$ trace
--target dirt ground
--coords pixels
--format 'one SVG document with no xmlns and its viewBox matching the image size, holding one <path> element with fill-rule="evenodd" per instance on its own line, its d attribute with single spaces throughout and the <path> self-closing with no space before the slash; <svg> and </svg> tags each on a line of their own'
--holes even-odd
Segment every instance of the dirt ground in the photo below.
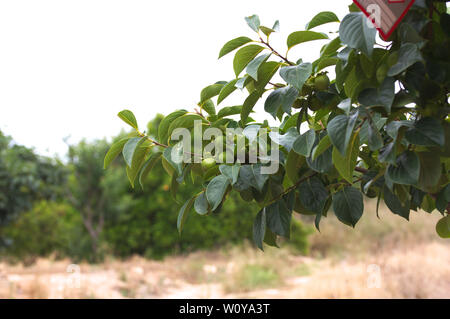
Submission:
<svg viewBox="0 0 450 319">
<path fill-rule="evenodd" d="M 430 217 L 425 212 L 413 213 L 412 220 L 409 224 L 398 217 L 383 211 L 383 219 L 379 220 L 372 216 L 365 216 L 361 224 L 354 230 L 335 222 L 333 216 L 324 221 L 321 234 L 315 233 L 311 239 L 311 252 L 309 256 L 300 256 L 284 245 L 283 249 L 267 249 L 264 253 L 256 250 L 249 245 L 219 250 L 215 252 L 198 252 L 183 256 L 168 257 L 163 261 L 151 261 L 137 256 L 125 261 L 110 259 L 99 265 L 80 264 L 75 266 L 70 260 L 39 259 L 33 266 L 0 264 L 0 298 L 450 298 L 450 242 L 438 239 L 434 232 L 434 223 L 440 217 L 436 214 Z"/>
</svg>

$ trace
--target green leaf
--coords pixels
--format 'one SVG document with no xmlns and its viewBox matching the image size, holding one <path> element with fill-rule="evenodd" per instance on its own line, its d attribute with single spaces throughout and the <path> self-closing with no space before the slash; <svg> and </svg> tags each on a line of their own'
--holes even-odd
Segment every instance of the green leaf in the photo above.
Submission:
<svg viewBox="0 0 450 319">
<path fill-rule="evenodd" d="M 192 207 L 193 203 L 194 203 L 195 197 L 190 198 L 192 199 L 187 200 L 183 206 L 181 208 L 178 215 L 177 224 L 177 228 L 179 232 L 180 236 L 181 235 L 184 224 L 187 218 L 189 212 Z"/>
<path fill-rule="evenodd" d="M 386 125 L 385 130 L 389 136 L 396 140 L 399 134 L 399 132 L 402 132 L 402 130 L 408 128 L 413 127 L 413 122 L 404 120 L 400 121 L 394 121 L 390 122 Z"/>
<path fill-rule="evenodd" d="M 300 201 L 304 207 L 308 210 L 317 214 L 322 214 L 329 194 L 323 183 L 318 177 L 313 177 L 308 179 L 304 182 L 300 184 L 298 188 L 299 196 Z"/>
<path fill-rule="evenodd" d="M 140 144 L 136 149 L 134 153 L 131 165 L 126 167 L 126 170 L 127 176 L 133 188 L 134 188 L 136 178 L 144 164 L 146 155 L 150 149 L 149 145 L 144 145 Z"/>
<path fill-rule="evenodd" d="M 450 238 L 450 215 L 444 217 L 438 221 L 438 222 L 436 225 L 436 231 L 438 235 L 442 238 Z"/>
<path fill-rule="evenodd" d="M 438 184 L 442 174 L 442 167 L 440 157 L 433 152 L 421 152 L 417 153 L 419 158 L 420 162 L 420 172 L 419 176 L 418 183 L 419 188 L 427 192 L 431 193 Z"/>
<path fill-rule="evenodd" d="M 289 84 L 293 86 L 298 90 L 301 91 L 305 82 L 306 82 L 311 75 L 312 71 L 312 63 L 302 63 L 296 66 L 284 67 L 280 69 L 280 76 Z"/>
<path fill-rule="evenodd" d="M 200 104 L 202 104 L 213 97 L 218 95 L 221 91 L 224 86 L 224 84 L 216 84 L 218 83 L 211 85 L 204 88 L 201 92 L 201 99 Z"/>
<path fill-rule="evenodd" d="M 263 54 L 257 57 L 248 64 L 246 71 L 248 75 L 257 81 L 258 79 L 258 70 L 261 65 L 270 57 L 271 53 L 266 53 L 268 54 Z"/>
<path fill-rule="evenodd" d="M 176 196 L 179 188 L 179 184 L 177 181 L 179 178 L 178 174 L 176 173 L 171 176 L 170 192 L 171 195 L 174 200 L 174 201 L 178 203 Z"/>
<path fill-rule="evenodd" d="M 162 156 L 161 163 L 164 169 L 169 176 L 173 176 L 171 175 L 175 174 L 175 170 L 167 160 L 163 157 Z"/>
<path fill-rule="evenodd" d="M 316 135 L 314 130 L 309 130 L 303 134 L 296 139 L 293 145 L 293 150 L 297 153 L 306 157 L 308 157 L 311 155 L 311 151 L 314 145 L 316 139 Z"/>
<path fill-rule="evenodd" d="M 345 44 L 352 48 L 360 50 L 365 54 L 370 57 L 372 55 L 373 49 L 375 42 L 376 33 L 376 29 L 368 26 L 367 19 L 361 11 L 356 13 L 350 13 L 346 15 L 340 24 L 339 33 L 341 41 Z"/>
<path fill-rule="evenodd" d="M 242 109 L 241 116 L 241 121 L 245 124 L 254 106 L 259 99 L 262 95 L 267 84 L 277 71 L 281 64 L 278 62 L 273 61 L 269 61 L 262 64 L 258 70 L 258 80 L 255 85 L 255 89 L 245 101 Z"/>
<path fill-rule="evenodd" d="M 276 20 L 274 23 L 273 27 L 272 28 L 275 32 L 279 32 L 280 30 L 280 24 L 279 20 Z"/>
<path fill-rule="evenodd" d="M 267 225 L 272 232 L 280 236 L 288 238 L 290 237 L 290 228 L 292 213 L 288 208 L 284 200 L 280 200 L 270 205 L 265 208 L 266 214 Z"/>
<path fill-rule="evenodd" d="M 341 101 L 337 106 L 340 109 L 344 111 L 346 115 L 349 115 L 351 108 L 352 105 L 350 97 L 346 99 Z"/>
<path fill-rule="evenodd" d="M 327 130 L 330 137 L 332 143 L 338 150 L 342 156 L 345 156 L 348 146 L 351 137 L 358 117 L 358 112 L 353 115 L 349 116 L 343 115 L 339 115 L 335 117 L 328 123 Z"/>
<path fill-rule="evenodd" d="M 355 101 L 359 94 L 363 84 L 364 86 L 364 81 L 361 81 L 360 75 L 357 71 L 357 67 L 353 67 L 353 68 L 348 75 L 343 81 L 345 81 L 344 91 L 347 96 L 353 100 L 351 101 Z"/>
<path fill-rule="evenodd" d="M 241 78 L 237 79 L 235 86 L 237 88 L 241 89 L 241 90 L 249 84 L 253 79 L 247 75 L 245 75 Z"/>
<path fill-rule="evenodd" d="M 261 97 L 260 92 L 256 91 L 253 91 L 245 100 L 241 110 L 241 119 L 242 123 L 246 122 L 250 113 L 251 113 L 253 108 L 257 102 L 260 98 Z"/>
<path fill-rule="evenodd" d="M 370 130 L 372 135 L 376 134 L 380 135 L 379 131 L 383 128 L 386 123 L 387 119 L 386 118 L 382 118 L 380 114 L 378 113 L 374 113 L 371 117 L 370 113 L 366 112 L 365 113 L 367 119 L 363 124 L 360 130 L 360 140 L 361 144 L 369 144 L 369 139 L 371 139 L 376 142 L 377 137 L 371 137 L 369 138 L 369 126 L 371 127 Z M 379 149 L 370 149 L 374 151 Z M 369 147 L 371 147 L 370 144 Z"/>
<path fill-rule="evenodd" d="M 253 40 L 247 37 L 239 37 L 237 38 L 236 38 L 227 42 L 222 48 L 219 54 L 219 59 L 225 55 L 246 44 L 253 41 Z"/>
<path fill-rule="evenodd" d="M 236 183 L 239 176 L 239 172 L 241 167 L 240 163 L 237 163 L 237 164 L 230 166 L 232 165 L 220 165 L 219 169 L 221 173 L 229 179 L 232 185 L 233 185 Z"/>
<path fill-rule="evenodd" d="M 239 175 L 238 179 L 234 186 L 234 187 L 240 191 L 246 190 L 252 187 L 261 192 L 262 192 L 267 181 L 270 175 L 265 174 L 261 174 L 261 164 L 256 164 L 254 165 L 244 165 L 240 168 Z"/>
<path fill-rule="evenodd" d="M 168 147 L 164 150 L 163 155 L 163 157 L 171 167 L 175 170 L 179 177 L 180 176 L 182 175 L 182 166 L 183 152 L 182 143 L 180 143 L 172 147 Z"/>
<path fill-rule="evenodd" d="M 280 134 L 277 132 L 271 131 L 273 132 L 269 132 L 269 136 L 271 139 L 273 141 L 279 145 L 285 147 L 288 152 L 293 148 L 293 145 L 299 136 L 299 134 L 296 128 L 290 128 L 284 135 Z"/>
<path fill-rule="evenodd" d="M 342 45 L 340 38 L 341 37 L 336 37 L 323 47 L 321 51 L 321 57 L 333 56 L 335 55 L 337 51 Z"/>
<path fill-rule="evenodd" d="M 313 18 L 306 26 L 306 30 L 309 30 L 321 25 L 333 22 L 339 22 L 339 20 L 335 13 L 327 11 L 323 11 L 325 12 L 321 12 L 315 16 Z"/>
<path fill-rule="evenodd" d="M 299 116 L 301 115 L 302 111 L 301 111 L 297 113 L 296 113 L 291 116 L 288 116 L 285 121 L 281 124 L 280 129 L 285 131 L 292 127 L 297 127 L 297 123 L 300 121 Z"/>
<path fill-rule="evenodd" d="M 434 199 L 428 194 L 426 194 L 423 199 L 421 206 L 421 209 L 425 211 L 426 212 L 431 214 L 436 208 Z"/>
<path fill-rule="evenodd" d="M 313 150 L 311 156 L 312 160 L 315 160 L 322 154 L 327 150 L 328 150 L 331 145 L 331 140 L 328 134 L 325 137 L 324 136 Z"/>
<path fill-rule="evenodd" d="M 270 36 L 271 32 L 272 33 L 276 31 L 272 29 L 264 26 L 260 26 L 260 28 L 259 28 L 266 36 Z"/>
<path fill-rule="evenodd" d="M 443 215 L 447 208 L 447 207 L 450 202 L 450 184 L 447 184 L 439 193 L 436 199 L 436 207 Z"/>
<path fill-rule="evenodd" d="M 307 158 L 306 161 L 309 167 L 315 171 L 324 174 L 322 173 L 327 173 L 333 168 L 332 155 L 332 148 L 328 148 L 328 149 L 324 151 L 321 155 L 317 156 L 317 158 L 313 159 L 310 157 Z M 326 134 L 325 136 L 322 134 L 321 138 L 316 140 L 315 144 L 313 148 L 318 145 L 323 138 L 326 138 Z"/>
<path fill-rule="evenodd" d="M 420 162 L 418 157 L 415 152 L 406 151 L 398 157 L 396 161 L 396 165 L 389 164 L 386 174 L 394 183 L 405 185 L 416 185 L 419 179 L 420 169 Z"/>
<path fill-rule="evenodd" d="M 298 154 L 293 150 L 291 150 L 288 154 L 288 155 L 285 166 L 286 174 L 291 181 L 293 183 L 297 183 L 299 179 L 299 172 L 305 163 L 305 157 L 301 156 Z"/>
<path fill-rule="evenodd" d="M 217 105 L 218 105 L 227 97 L 237 89 L 237 87 L 235 86 L 238 80 L 239 79 L 235 79 L 225 84 L 227 85 L 224 85 L 219 93 L 219 95 L 217 101 Z"/>
<path fill-rule="evenodd" d="M 195 199 L 194 208 L 197 213 L 201 215 L 206 215 L 209 211 L 209 207 L 205 192 L 203 192 Z"/>
<path fill-rule="evenodd" d="M 237 106 L 225 107 L 220 110 L 219 111 L 217 115 L 219 119 L 225 117 L 229 116 L 234 115 L 240 114 L 242 110 L 242 105 Z"/>
<path fill-rule="evenodd" d="M 277 243 L 277 235 L 270 230 L 270 229 L 266 227 L 266 231 L 264 239 L 264 243 L 269 246 L 279 248 L 278 244 Z"/>
<path fill-rule="evenodd" d="M 339 59 L 334 57 L 324 57 L 326 58 L 321 58 L 318 62 L 316 67 L 315 68 L 315 72 L 318 72 L 330 66 L 336 65 L 339 61 Z"/>
<path fill-rule="evenodd" d="M 365 55 L 363 54 L 359 56 L 359 63 L 362 70 L 367 79 L 371 79 L 374 74 L 375 70 L 375 62 L 372 60 L 375 60 L 375 56 L 372 57 L 372 59 L 369 58 Z"/>
<path fill-rule="evenodd" d="M 398 62 L 389 69 L 387 75 L 392 77 L 397 75 L 401 73 L 417 62 L 423 61 L 420 51 L 416 45 L 411 43 L 406 43 L 401 46 L 398 55 Z"/>
<path fill-rule="evenodd" d="M 264 92 L 264 90 L 268 83 L 276 73 L 279 68 L 282 64 L 280 62 L 272 61 L 268 61 L 264 63 L 263 63 L 258 70 L 258 79 L 259 79 L 255 84 L 255 89 L 261 93 L 261 96 Z"/>
<path fill-rule="evenodd" d="M 168 137 L 170 141 L 171 137 L 171 136 L 175 129 L 180 128 L 190 129 L 194 128 L 195 121 L 199 121 L 203 123 L 207 123 L 207 121 L 201 116 L 197 114 L 185 114 L 173 120 L 168 129 Z"/>
<path fill-rule="evenodd" d="M 253 177 L 250 181 L 253 187 L 254 187 L 260 192 L 262 192 L 267 181 L 269 177 L 269 175 L 265 174 L 261 174 L 261 164 L 255 164 L 251 166 L 253 173 Z"/>
<path fill-rule="evenodd" d="M 359 139 L 358 134 L 354 134 L 354 137 L 352 138 L 345 156 L 342 156 L 340 152 L 334 147 L 332 155 L 334 165 L 342 177 L 347 181 L 352 184 L 353 182 L 353 173 L 356 166 L 359 153 Z"/>
<path fill-rule="evenodd" d="M 123 149 L 125 144 L 127 143 L 130 138 L 124 138 L 112 144 L 112 145 L 109 150 L 105 156 L 104 161 L 104 169 L 106 169 L 117 156 L 121 153 Z"/>
<path fill-rule="evenodd" d="M 254 221 L 253 228 L 253 239 L 256 246 L 263 251 L 264 251 L 263 247 L 263 243 L 266 232 L 266 212 L 264 207 L 257 215 Z"/>
<path fill-rule="evenodd" d="M 238 50 L 234 58 L 233 63 L 233 68 L 235 73 L 237 77 L 254 58 L 264 49 L 261 45 L 252 44 L 247 46 L 246 46 Z"/>
<path fill-rule="evenodd" d="M 203 102 L 204 103 L 199 103 L 199 107 L 200 106 L 202 110 L 206 111 L 207 114 L 208 112 L 208 115 L 213 116 L 216 114 L 216 111 L 214 103 L 211 99 L 209 99 Z"/>
<path fill-rule="evenodd" d="M 134 138 L 130 138 L 125 144 L 122 151 L 124 159 L 127 165 L 127 166 L 131 167 L 132 165 L 133 158 L 135 154 L 138 147 L 139 146 L 148 138 L 144 137 L 136 137 Z"/>
<path fill-rule="evenodd" d="M 337 218 L 343 223 L 350 226 L 354 227 L 361 217 L 363 213 L 364 209 L 363 197 L 361 192 L 357 189 L 350 186 L 346 186 L 340 191 L 333 195 L 333 209 Z"/>
<path fill-rule="evenodd" d="M 169 127 L 174 120 L 186 114 L 188 112 L 185 110 L 178 110 L 174 112 L 165 117 L 161 122 L 158 127 L 158 138 L 161 143 L 168 143 L 169 137 Z"/>
<path fill-rule="evenodd" d="M 370 150 L 372 151 L 376 151 L 380 149 L 384 144 L 383 140 L 379 131 L 382 126 L 385 122 L 385 119 L 380 119 L 381 124 L 380 126 L 375 123 L 374 123 L 372 119 L 371 118 L 368 122 L 368 145 Z"/>
<path fill-rule="evenodd" d="M 275 119 L 280 109 L 289 114 L 291 113 L 291 109 L 299 93 L 297 89 L 291 86 L 287 86 L 275 90 L 269 95 L 265 102 L 264 108 L 266 112 L 271 114 Z"/>
<path fill-rule="evenodd" d="M 220 175 L 211 180 L 211 181 L 208 185 L 206 191 L 206 196 L 209 204 L 210 204 L 212 212 L 213 211 L 215 211 L 222 201 L 227 189 L 230 184 L 230 181 L 226 176 Z"/>
<path fill-rule="evenodd" d="M 118 113 L 118 117 L 120 118 L 126 123 L 132 127 L 137 130 L 138 128 L 137 122 L 135 117 L 133 113 L 131 111 L 127 110 L 124 110 Z"/>
<path fill-rule="evenodd" d="M 316 40 L 329 39 L 329 38 L 326 34 L 312 31 L 298 31 L 290 34 L 287 39 L 287 43 L 288 49 L 290 49 L 296 45 L 306 42 L 312 41 Z"/>
<path fill-rule="evenodd" d="M 385 185 L 383 189 L 384 200 L 386 204 L 386 205 L 393 213 L 402 217 L 408 220 L 409 220 L 410 211 L 409 202 L 408 200 L 404 205 L 400 200 L 394 193 L 390 191 L 388 187 Z"/>
<path fill-rule="evenodd" d="M 253 16 L 245 17 L 245 21 L 246 21 L 250 28 L 256 32 L 260 31 L 259 30 L 260 25 L 260 21 L 258 15 L 251 15 Z"/>
<path fill-rule="evenodd" d="M 421 119 L 415 123 L 413 127 L 409 129 L 405 132 L 405 137 L 408 142 L 412 144 L 420 145 L 425 146 L 439 146 L 443 147 L 445 143 L 445 133 L 443 128 L 441 124 L 437 119 L 429 117 Z"/>
<path fill-rule="evenodd" d="M 153 153 L 145 163 L 142 168 L 139 177 L 139 182 L 142 188 L 143 190 L 144 188 L 144 180 L 153 168 L 160 158 L 161 158 L 162 154 L 161 152 L 156 152 L 158 153 Z"/>
<path fill-rule="evenodd" d="M 373 88 L 369 88 L 362 91 L 359 96 L 358 99 L 361 104 L 367 107 L 376 106 L 382 106 L 385 108 L 386 112 L 390 113 L 392 105 L 394 101 L 395 95 L 395 78 L 387 77 L 383 82 L 378 89 Z"/>
<path fill-rule="evenodd" d="M 396 141 L 389 143 L 381 149 L 378 157 L 379 161 L 385 163 L 395 164 L 396 156 Z"/>
</svg>

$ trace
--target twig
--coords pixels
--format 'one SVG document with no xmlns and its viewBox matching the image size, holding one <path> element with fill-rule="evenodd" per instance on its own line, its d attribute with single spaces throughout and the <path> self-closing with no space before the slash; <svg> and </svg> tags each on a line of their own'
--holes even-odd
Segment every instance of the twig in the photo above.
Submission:
<svg viewBox="0 0 450 319">
<path fill-rule="evenodd" d="M 266 207 L 272 204 L 277 201 L 285 195 L 287 194 L 298 187 L 299 185 L 307 180 L 312 177 L 317 175 L 318 174 L 317 172 L 313 173 L 313 174 L 301 179 L 292 186 L 288 188 L 281 194 L 266 205 Z"/>
<path fill-rule="evenodd" d="M 268 47 L 273 53 L 279 57 L 284 61 L 290 65 L 294 65 L 296 64 L 290 61 L 285 57 L 283 56 L 274 49 L 269 43 L 265 41 L 260 37 L 260 42 Z"/>
</svg>

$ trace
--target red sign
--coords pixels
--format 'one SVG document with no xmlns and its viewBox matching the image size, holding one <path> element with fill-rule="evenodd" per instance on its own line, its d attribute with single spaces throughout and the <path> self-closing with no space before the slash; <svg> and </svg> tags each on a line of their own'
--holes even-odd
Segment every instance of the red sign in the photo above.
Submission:
<svg viewBox="0 0 450 319">
<path fill-rule="evenodd" d="M 362 11 L 374 24 L 383 39 L 387 40 L 404 17 L 414 2 L 414 0 L 354 0 L 354 2 Z"/>
</svg>

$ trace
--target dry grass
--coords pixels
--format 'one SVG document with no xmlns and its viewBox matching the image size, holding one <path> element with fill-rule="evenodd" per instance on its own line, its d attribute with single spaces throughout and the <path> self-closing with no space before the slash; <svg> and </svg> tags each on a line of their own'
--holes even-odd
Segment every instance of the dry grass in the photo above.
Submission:
<svg viewBox="0 0 450 319">
<path fill-rule="evenodd" d="M 0 264 L 0 298 L 232 298 L 236 297 L 249 298 L 450 298 L 450 247 L 448 241 L 441 240 L 434 234 L 434 226 L 439 216 L 412 212 L 410 224 L 381 207 L 381 221 L 375 217 L 374 203 L 368 202 L 365 215 L 355 230 L 341 224 L 332 215 L 321 223 L 322 234 L 315 233 L 311 239 L 312 248 L 310 257 L 298 256 L 287 249 L 266 249 L 265 254 L 247 245 L 213 252 L 199 252 L 184 256 L 171 257 L 161 262 L 150 261 L 136 256 L 126 261 L 108 260 L 100 265 L 80 264 L 80 274 L 67 272 L 70 261 L 39 260 L 31 266 Z"/>
</svg>

